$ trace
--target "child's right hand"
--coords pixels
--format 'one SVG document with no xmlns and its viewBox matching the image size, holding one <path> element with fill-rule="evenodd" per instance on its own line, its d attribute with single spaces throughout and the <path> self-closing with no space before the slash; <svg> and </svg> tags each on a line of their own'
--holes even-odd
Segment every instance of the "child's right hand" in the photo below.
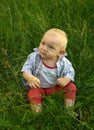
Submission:
<svg viewBox="0 0 94 130">
<path fill-rule="evenodd" d="M 39 88 L 40 86 L 40 80 L 36 77 L 33 76 L 32 81 L 31 79 L 28 83 L 31 88 Z"/>
<path fill-rule="evenodd" d="M 27 81 L 30 87 L 32 88 L 36 88 L 40 87 L 40 80 L 38 78 L 27 72 L 23 72 L 23 76 Z"/>
</svg>

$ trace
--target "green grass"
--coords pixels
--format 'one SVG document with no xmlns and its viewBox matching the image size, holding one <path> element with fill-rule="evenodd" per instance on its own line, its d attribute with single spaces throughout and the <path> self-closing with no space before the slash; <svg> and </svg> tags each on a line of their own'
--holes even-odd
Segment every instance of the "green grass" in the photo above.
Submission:
<svg viewBox="0 0 94 130">
<path fill-rule="evenodd" d="M 94 130 L 94 50 L 94 4 L 93 0 L 60 0 L 56 1 L 52 0 L 48 0 L 44 2 L 43 0 L 27 0 L 29 1 L 21 0 L 1 0 L 0 5 L 0 66 L 0 129 L 3 130 L 64 130 Z M 45 99 L 43 105 L 43 113 L 35 114 L 30 111 L 26 96 L 27 91 L 24 88 L 21 81 L 22 76 L 20 71 L 23 64 L 26 59 L 28 54 L 32 51 L 34 47 L 37 47 L 39 43 L 44 32 L 53 27 L 59 28 L 64 30 L 68 35 L 69 41 L 67 50 L 68 56 L 72 63 L 76 71 L 76 75 L 75 80 L 77 87 L 77 99 L 74 110 L 80 115 L 80 118 L 78 119 L 67 116 L 64 111 L 64 107 L 61 94 Z"/>
</svg>

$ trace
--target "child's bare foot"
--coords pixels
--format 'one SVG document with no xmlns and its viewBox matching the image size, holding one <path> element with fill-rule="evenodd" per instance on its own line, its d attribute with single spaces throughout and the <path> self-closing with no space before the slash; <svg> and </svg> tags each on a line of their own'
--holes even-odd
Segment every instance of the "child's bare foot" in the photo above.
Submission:
<svg viewBox="0 0 94 130">
<path fill-rule="evenodd" d="M 42 104 L 31 104 L 31 110 L 37 113 L 41 112 L 42 110 Z"/>
</svg>

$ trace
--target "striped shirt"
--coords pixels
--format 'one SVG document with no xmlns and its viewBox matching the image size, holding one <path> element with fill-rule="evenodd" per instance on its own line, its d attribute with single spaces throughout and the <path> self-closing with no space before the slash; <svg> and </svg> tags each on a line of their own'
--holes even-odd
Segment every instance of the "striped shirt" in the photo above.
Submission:
<svg viewBox="0 0 94 130">
<path fill-rule="evenodd" d="M 36 48 L 33 50 L 35 51 L 30 54 L 29 55 L 21 70 L 21 72 L 26 72 L 30 73 L 35 76 L 38 77 L 39 74 L 42 69 L 42 65 L 43 65 L 42 59 L 40 57 L 39 53 L 38 48 Z M 71 79 L 71 81 L 75 82 L 74 81 L 75 72 L 73 67 L 71 63 L 65 56 L 66 55 L 61 55 L 63 56 L 60 56 L 56 64 L 57 68 L 57 78 L 63 77 L 67 77 Z M 27 81 L 24 79 L 23 78 L 23 82 L 26 88 L 28 89 L 29 86 L 28 85 Z"/>
</svg>

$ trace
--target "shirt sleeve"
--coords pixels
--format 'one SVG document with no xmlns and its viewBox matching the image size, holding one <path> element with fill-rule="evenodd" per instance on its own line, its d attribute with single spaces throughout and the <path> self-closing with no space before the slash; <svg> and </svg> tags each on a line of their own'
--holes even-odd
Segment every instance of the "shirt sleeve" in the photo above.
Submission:
<svg viewBox="0 0 94 130">
<path fill-rule="evenodd" d="M 27 59 L 23 66 L 21 70 L 21 72 L 27 72 L 33 74 L 34 72 L 35 66 L 34 68 L 35 60 L 35 55 L 36 54 L 32 53 L 27 57 Z"/>
<path fill-rule="evenodd" d="M 73 67 L 71 62 L 67 59 L 65 59 L 64 65 L 64 69 L 63 73 L 64 77 L 67 77 L 71 79 L 71 81 L 75 82 L 74 81 L 75 71 Z"/>
</svg>

